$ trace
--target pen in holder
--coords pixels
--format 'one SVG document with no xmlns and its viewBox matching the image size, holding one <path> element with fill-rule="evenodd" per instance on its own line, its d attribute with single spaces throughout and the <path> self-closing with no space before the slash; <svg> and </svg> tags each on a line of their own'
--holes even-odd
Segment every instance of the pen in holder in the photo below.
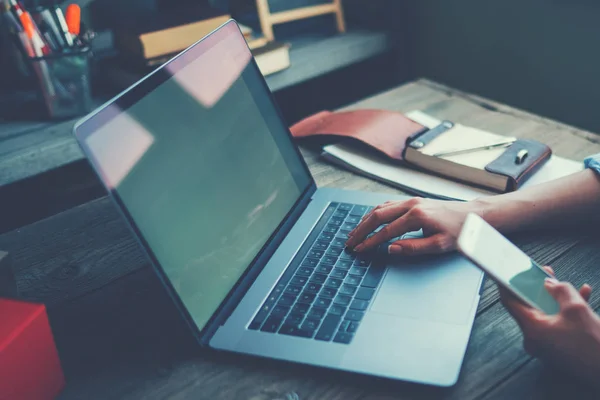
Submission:
<svg viewBox="0 0 600 400">
<path fill-rule="evenodd" d="M 20 64 L 22 73 L 39 94 L 40 102 L 49 118 L 60 119 L 79 116 L 88 113 L 92 108 L 90 77 L 90 67 L 92 55 L 88 40 L 90 33 L 84 31 L 81 24 L 79 6 L 72 4 L 67 7 L 66 18 L 60 7 L 48 8 L 38 8 L 30 13 L 14 0 L 8 0 L 9 6 L 0 16 L 4 18 L 8 27 L 8 31 L 23 62 Z"/>
</svg>

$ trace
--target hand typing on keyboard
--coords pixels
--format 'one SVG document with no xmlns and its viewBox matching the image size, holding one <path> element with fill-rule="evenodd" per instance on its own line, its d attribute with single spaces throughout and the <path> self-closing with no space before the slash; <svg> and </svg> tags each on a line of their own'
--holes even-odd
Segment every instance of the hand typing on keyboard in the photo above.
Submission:
<svg viewBox="0 0 600 400">
<path fill-rule="evenodd" d="M 391 243 L 388 248 L 388 253 L 392 254 L 415 255 L 441 253 L 455 249 L 456 240 L 466 216 L 471 212 L 482 214 L 477 202 L 455 202 L 418 198 L 414 198 L 406 201 L 387 202 L 378 206 L 365 215 L 357 227 L 348 234 L 349 238 L 346 243 L 347 247 L 358 252 L 364 252 L 409 232 L 423 230 L 424 237 L 399 240 Z M 381 230 L 375 232 L 381 225 L 385 225 Z"/>
</svg>

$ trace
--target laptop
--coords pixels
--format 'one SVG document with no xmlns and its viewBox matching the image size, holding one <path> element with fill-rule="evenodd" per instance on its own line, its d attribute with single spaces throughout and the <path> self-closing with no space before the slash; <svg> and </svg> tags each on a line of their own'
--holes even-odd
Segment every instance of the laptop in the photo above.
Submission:
<svg viewBox="0 0 600 400">
<path fill-rule="evenodd" d="M 317 187 L 283 119 L 235 21 L 231 20 L 77 123 L 74 130 L 77 141 L 152 262 L 156 272 L 201 345 L 210 348 L 400 380 L 440 386 L 452 386 L 458 378 L 480 296 L 483 273 L 457 254 L 415 258 L 354 254 L 343 247 L 348 234 L 373 207 L 382 202 L 406 197 Z M 410 232 L 402 237 L 417 237 L 421 232 Z"/>
</svg>

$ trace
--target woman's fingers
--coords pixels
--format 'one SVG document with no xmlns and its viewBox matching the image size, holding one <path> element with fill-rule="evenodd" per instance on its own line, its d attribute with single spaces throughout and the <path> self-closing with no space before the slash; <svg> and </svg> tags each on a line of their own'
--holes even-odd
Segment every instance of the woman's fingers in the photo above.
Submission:
<svg viewBox="0 0 600 400">
<path fill-rule="evenodd" d="M 349 248 L 352 249 L 360 243 L 371 233 L 381 225 L 392 221 L 406 213 L 410 207 L 406 202 L 404 203 L 400 203 L 385 207 L 382 207 L 373 211 L 369 216 L 359 223 L 359 225 L 349 234 L 349 238 L 345 245 Z"/>
<path fill-rule="evenodd" d="M 523 303 L 505 288 L 499 287 L 499 291 L 502 302 L 507 310 L 525 333 L 539 317 L 539 313 L 534 309 Z"/>
<path fill-rule="evenodd" d="M 407 213 L 397 219 L 384 227 L 378 232 L 371 236 L 355 247 L 355 251 L 361 252 L 369 250 L 378 245 L 404 234 L 405 233 L 414 229 L 414 220 L 410 220 L 410 213 Z"/>
<path fill-rule="evenodd" d="M 555 273 L 552 267 L 548 266 L 544 266 L 543 269 L 548 273 L 554 277 L 555 275 Z"/>
<path fill-rule="evenodd" d="M 439 233 L 441 234 L 436 234 L 429 237 L 409 239 L 400 240 L 391 244 L 388 249 L 389 254 L 400 254 L 412 256 L 430 254 L 437 254 L 447 252 L 453 248 L 453 241 L 450 236 Z"/>
<path fill-rule="evenodd" d="M 579 292 L 586 302 L 589 302 L 592 292 L 592 288 L 590 285 L 586 284 L 585 284 L 580 288 Z"/>
</svg>

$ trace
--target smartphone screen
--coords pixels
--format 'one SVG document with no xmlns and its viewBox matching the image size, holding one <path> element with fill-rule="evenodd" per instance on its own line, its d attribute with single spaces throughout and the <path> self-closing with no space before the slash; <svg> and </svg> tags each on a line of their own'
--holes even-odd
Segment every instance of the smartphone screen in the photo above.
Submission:
<svg viewBox="0 0 600 400">
<path fill-rule="evenodd" d="M 487 273 L 500 284 L 506 287 L 523 300 L 550 315 L 558 313 L 559 306 L 555 299 L 548 293 L 544 286 L 545 278 L 550 276 L 542 268 L 480 217 L 474 214 L 470 214 L 465 222 L 458 241 L 458 247 L 463 254 Z"/>
</svg>

